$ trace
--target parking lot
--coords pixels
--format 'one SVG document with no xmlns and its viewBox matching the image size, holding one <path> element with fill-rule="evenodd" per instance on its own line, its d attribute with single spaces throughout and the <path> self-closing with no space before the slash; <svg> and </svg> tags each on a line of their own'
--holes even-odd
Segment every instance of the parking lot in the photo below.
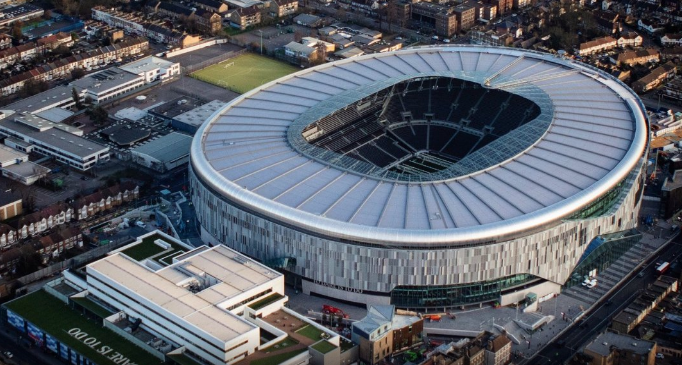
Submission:
<svg viewBox="0 0 682 365">
<path fill-rule="evenodd" d="M 259 29 L 264 33 L 262 38 L 264 53 L 271 54 L 275 49 L 283 47 L 287 44 L 295 40 L 295 33 L 299 33 L 303 37 L 309 36 L 313 37 L 317 37 L 317 31 L 313 29 L 295 24 L 282 27 L 270 26 Z M 251 31 L 251 32 L 240 34 L 234 37 L 241 44 L 245 46 L 256 44 L 260 45 L 261 39 L 261 33 L 258 31 Z"/>
</svg>

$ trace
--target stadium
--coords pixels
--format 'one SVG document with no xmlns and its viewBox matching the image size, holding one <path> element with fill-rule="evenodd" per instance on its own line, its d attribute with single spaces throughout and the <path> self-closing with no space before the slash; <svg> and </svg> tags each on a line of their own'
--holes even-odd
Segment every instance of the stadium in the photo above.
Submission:
<svg viewBox="0 0 682 365">
<path fill-rule="evenodd" d="M 210 117 L 197 132 L 191 148 L 190 175 L 191 194 L 204 242 L 224 244 L 285 272 L 287 281 L 305 293 L 361 303 L 390 304 L 405 308 L 443 308 L 489 302 L 511 303 L 532 292 L 539 297 L 555 293 L 595 266 L 606 267 L 632 240 L 604 246 L 597 236 L 630 230 L 637 226 L 649 129 L 640 99 L 620 81 L 599 70 L 545 54 L 513 49 L 472 46 L 443 47 L 419 47 L 334 62 L 288 75 L 244 94 Z"/>
</svg>

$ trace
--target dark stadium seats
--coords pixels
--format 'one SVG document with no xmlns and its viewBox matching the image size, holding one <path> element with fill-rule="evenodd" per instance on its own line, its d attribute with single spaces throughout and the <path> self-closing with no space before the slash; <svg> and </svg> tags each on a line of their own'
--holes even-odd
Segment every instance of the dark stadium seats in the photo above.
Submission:
<svg viewBox="0 0 682 365">
<path fill-rule="evenodd" d="M 320 132 L 315 134 L 310 142 L 320 147 L 383 167 L 388 166 L 400 160 L 405 160 L 391 169 L 401 172 L 430 171 L 447 167 L 440 165 L 457 161 L 468 154 L 536 117 L 541 109 L 530 100 L 501 90 L 491 90 L 471 82 L 441 77 L 428 77 L 405 81 L 380 91 L 318 120 L 316 124 Z M 440 159 L 434 163 L 434 159 L 422 158 L 424 153 L 430 153 Z M 480 131 L 485 137 L 472 133 L 471 129 Z M 408 157 L 419 152 L 419 157 Z M 470 128 L 461 131 L 461 127 Z M 447 127 L 449 122 L 453 128 Z"/>
</svg>

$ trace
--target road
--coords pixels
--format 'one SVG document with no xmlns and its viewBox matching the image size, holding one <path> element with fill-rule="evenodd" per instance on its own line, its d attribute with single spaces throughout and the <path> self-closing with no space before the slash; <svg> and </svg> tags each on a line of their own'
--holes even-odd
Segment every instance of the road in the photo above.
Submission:
<svg viewBox="0 0 682 365">
<path fill-rule="evenodd" d="M 553 342 L 549 343 L 540 353 L 529 359 L 528 364 L 546 365 L 563 363 L 568 360 L 586 344 L 593 339 L 594 335 L 603 331 L 610 323 L 611 318 L 630 304 L 645 287 L 654 282 L 658 276 L 655 271 L 655 262 L 664 261 L 671 261 L 682 255 L 682 242 L 679 236 L 646 264 L 642 270 L 646 273 L 643 278 L 633 275 L 610 296 L 605 298 L 586 315 L 580 325 L 574 325 Z M 559 347 L 555 344 L 560 341 L 564 341 L 564 347 Z M 609 306 L 608 299 L 613 304 Z"/>
<path fill-rule="evenodd" d="M 4 355 L 0 355 L 0 363 L 4 362 L 9 365 L 33 365 L 37 364 L 54 365 L 64 364 L 53 354 L 45 352 L 37 347 L 35 346 L 28 348 L 26 341 L 22 346 L 18 337 L 18 333 L 15 329 L 9 328 L 9 323 L 5 322 L 0 325 L 0 353 L 4 353 L 6 351 L 11 351 L 14 357 L 8 361 Z"/>
</svg>

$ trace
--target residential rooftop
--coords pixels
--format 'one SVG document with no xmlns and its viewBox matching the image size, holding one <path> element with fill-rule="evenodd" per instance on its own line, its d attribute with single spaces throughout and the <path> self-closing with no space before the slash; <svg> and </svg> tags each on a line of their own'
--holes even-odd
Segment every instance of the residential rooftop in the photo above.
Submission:
<svg viewBox="0 0 682 365">
<path fill-rule="evenodd" d="M 615 347 L 622 350 L 627 350 L 639 354 L 647 354 L 655 344 L 654 342 L 638 339 L 634 337 L 619 334 L 611 332 L 606 332 L 601 334 L 594 340 L 586 346 L 586 349 L 607 357 L 611 352 L 611 348 Z"/>
</svg>

